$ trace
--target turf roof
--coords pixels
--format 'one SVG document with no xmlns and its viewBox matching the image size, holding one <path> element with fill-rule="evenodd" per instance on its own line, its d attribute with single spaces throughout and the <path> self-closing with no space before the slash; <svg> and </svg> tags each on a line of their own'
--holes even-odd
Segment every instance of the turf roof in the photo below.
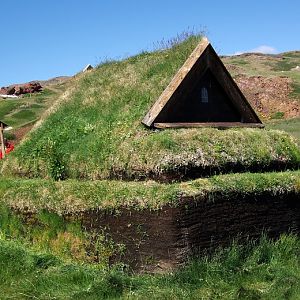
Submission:
<svg viewBox="0 0 300 300">
<path fill-rule="evenodd" d="M 214 176 L 181 183 L 163 184 L 152 181 L 140 182 L 129 182 L 109 180 L 97 181 L 87 181 L 69 180 L 57 182 L 43 179 L 32 179 L 28 180 L 4 178 L 0 179 L 0 203 L 14 209 L 33 213 L 45 210 L 61 214 L 76 213 L 91 210 L 104 210 L 118 213 L 121 208 L 137 210 L 149 209 L 154 210 L 160 209 L 167 205 L 173 207 L 184 204 L 205 199 L 210 201 L 229 200 L 238 195 L 243 203 L 243 198 L 247 196 L 256 202 L 256 196 L 263 195 L 275 196 L 285 195 L 285 202 L 289 200 L 288 195 L 300 195 L 300 171 L 285 172 L 230 174 Z"/>
<path fill-rule="evenodd" d="M 223 131 L 215 129 L 192 129 L 153 131 L 146 129 L 141 123 L 142 118 L 162 92 L 199 42 L 201 37 L 193 36 L 169 49 L 149 53 L 145 52 L 122 61 L 112 61 L 101 65 L 90 72 L 80 75 L 73 80 L 73 86 L 57 103 L 42 123 L 10 156 L 2 165 L 2 174 L 60 179 L 72 178 L 81 179 L 117 179 L 148 178 L 153 173 L 153 178 L 176 173 L 185 174 L 192 168 L 212 170 L 212 173 L 224 173 L 238 169 L 243 171 L 252 170 L 256 171 L 277 168 L 279 163 L 284 168 L 299 168 L 300 154 L 299 148 L 288 135 L 280 132 L 255 129 L 234 129 Z"/>
</svg>

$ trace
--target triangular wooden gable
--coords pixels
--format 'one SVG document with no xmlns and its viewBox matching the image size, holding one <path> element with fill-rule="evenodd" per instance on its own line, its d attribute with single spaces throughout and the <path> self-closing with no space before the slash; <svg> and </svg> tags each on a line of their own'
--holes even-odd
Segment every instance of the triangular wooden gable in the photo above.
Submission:
<svg viewBox="0 0 300 300">
<path fill-rule="evenodd" d="M 0 127 L 3 129 L 7 128 L 9 126 L 7 124 L 1 121 L 0 122 Z"/>
<path fill-rule="evenodd" d="M 205 127 L 209 126 L 216 127 L 263 127 L 263 124 L 232 78 L 224 65 L 207 39 L 203 38 L 199 44 L 192 53 L 174 77 L 170 83 L 143 119 L 142 123 L 149 127 L 161 128 L 176 127 Z"/>
</svg>

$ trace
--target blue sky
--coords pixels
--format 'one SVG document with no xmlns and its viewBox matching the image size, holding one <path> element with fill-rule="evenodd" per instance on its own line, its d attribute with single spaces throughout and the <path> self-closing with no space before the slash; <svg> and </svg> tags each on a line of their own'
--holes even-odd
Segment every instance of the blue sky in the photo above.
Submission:
<svg viewBox="0 0 300 300">
<path fill-rule="evenodd" d="M 106 1 L 94 0 L 11 0 L 1 2 L 1 16 L 0 23 L 1 29 L 0 64 L 0 86 L 39 79 L 47 79 L 55 76 L 66 75 L 73 75 L 89 63 L 95 65 L 108 58 L 120 58 L 137 53 L 143 50 L 152 50 L 154 43 L 163 39 L 168 39 L 189 28 L 201 29 L 206 28 L 208 37 L 219 54 L 232 54 L 246 51 L 259 50 L 273 53 L 300 49 L 300 0 L 272 0 L 232 1 L 160 0 L 145 1 L 129 0 L 125 1 L 117 0 Z"/>
</svg>

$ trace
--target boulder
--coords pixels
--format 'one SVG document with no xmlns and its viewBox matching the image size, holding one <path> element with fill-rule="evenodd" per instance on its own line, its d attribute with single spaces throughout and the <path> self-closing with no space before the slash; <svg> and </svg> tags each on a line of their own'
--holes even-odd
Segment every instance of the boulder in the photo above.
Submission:
<svg viewBox="0 0 300 300">
<path fill-rule="evenodd" d="M 0 95 L 7 95 L 7 88 L 3 87 L 1 87 L 0 91 Z"/>
<path fill-rule="evenodd" d="M 11 86 L 6 89 L 6 94 L 9 95 L 14 95 L 15 93 L 15 87 L 13 86 Z"/>
</svg>

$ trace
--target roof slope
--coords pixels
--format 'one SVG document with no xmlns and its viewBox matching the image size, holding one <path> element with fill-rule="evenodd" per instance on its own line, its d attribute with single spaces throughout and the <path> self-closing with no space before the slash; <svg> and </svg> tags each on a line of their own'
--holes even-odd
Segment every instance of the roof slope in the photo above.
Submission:
<svg viewBox="0 0 300 300">
<path fill-rule="evenodd" d="M 73 80 L 73 85 L 69 91 L 43 122 L 4 162 L 0 162 L 0 169 L 3 174 L 61 179 L 67 178 L 90 179 L 120 178 L 124 179 L 163 178 L 172 179 L 174 174 L 185 177 L 193 170 L 194 175 L 207 175 L 211 173 L 222 173 L 235 170 L 253 170 L 258 171 L 262 169 L 282 168 L 299 166 L 300 152 L 297 146 L 287 134 L 264 130 L 246 129 L 219 130 L 210 128 L 202 129 L 188 129 L 157 131 L 148 130 L 141 124 L 141 120 L 152 104 L 160 95 L 199 42 L 199 37 L 191 37 L 186 41 L 167 50 L 141 54 L 119 62 L 109 62 L 101 65 L 89 72 L 80 75 Z"/>
<path fill-rule="evenodd" d="M 9 126 L 5 123 L 1 121 L 0 122 L 0 127 L 1 125 L 4 129 L 5 128 Z"/>
</svg>

